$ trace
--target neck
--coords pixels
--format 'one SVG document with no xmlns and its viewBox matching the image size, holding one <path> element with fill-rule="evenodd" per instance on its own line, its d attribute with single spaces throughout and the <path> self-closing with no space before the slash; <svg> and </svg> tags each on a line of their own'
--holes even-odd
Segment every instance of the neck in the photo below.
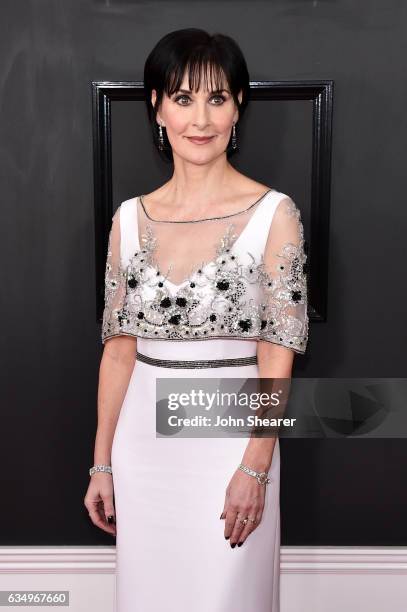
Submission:
<svg viewBox="0 0 407 612">
<path fill-rule="evenodd" d="M 168 203 L 178 211 L 187 210 L 192 214 L 196 213 L 198 215 L 212 205 L 228 197 L 239 174 L 228 161 L 220 158 L 212 163 L 201 166 L 174 158 L 174 171 L 172 177 L 163 187 L 163 196 Z"/>
</svg>

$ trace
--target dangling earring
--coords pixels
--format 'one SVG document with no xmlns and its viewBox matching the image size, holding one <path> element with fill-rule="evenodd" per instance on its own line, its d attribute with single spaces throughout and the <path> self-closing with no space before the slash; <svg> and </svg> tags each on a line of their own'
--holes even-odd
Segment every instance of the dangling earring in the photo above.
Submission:
<svg viewBox="0 0 407 612">
<path fill-rule="evenodd" d="M 164 148 L 164 141 L 162 127 L 161 122 L 159 125 L 159 150 L 161 150 L 161 152 Z"/>
<path fill-rule="evenodd" d="M 232 133 L 232 137 L 231 144 L 233 149 L 237 149 L 237 144 L 236 131 L 235 124 L 233 124 Z"/>
</svg>

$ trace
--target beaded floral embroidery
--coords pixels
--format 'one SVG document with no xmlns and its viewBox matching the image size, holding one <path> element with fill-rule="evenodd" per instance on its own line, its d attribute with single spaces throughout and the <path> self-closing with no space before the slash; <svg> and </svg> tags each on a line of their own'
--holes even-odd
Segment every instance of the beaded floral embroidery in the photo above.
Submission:
<svg viewBox="0 0 407 612">
<path fill-rule="evenodd" d="M 142 236 L 141 249 L 134 254 L 126 269 L 114 271 L 111 264 L 110 239 L 106 266 L 105 289 L 105 305 L 102 328 L 102 342 L 110 337 L 124 334 L 149 338 L 179 340 L 229 337 L 264 340 L 283 345 L 299 353 L 305 353 L 308 336 L 306 265 L 302 224 L 300 220 L 300 211 L 291 200 L 287 200 L 286 213 L 297 217 L 300 231 L 299 245 L 289 243 L 278 253 L 276 270 L 267 270 L 263 256 L 258 260 L 248 252 L 245 261 L 232 249 L 236 236 L 233 232 L 234 226 L 230 223 L 216 250 L 215 260 L 202 263 L 198 269 L 192 271 L 182 283 L 176 285 L 167 279 L 170 269 L 163 275 L 158 268 L 153 257 L 158 243 L 150 226 Z"/>
</svg>

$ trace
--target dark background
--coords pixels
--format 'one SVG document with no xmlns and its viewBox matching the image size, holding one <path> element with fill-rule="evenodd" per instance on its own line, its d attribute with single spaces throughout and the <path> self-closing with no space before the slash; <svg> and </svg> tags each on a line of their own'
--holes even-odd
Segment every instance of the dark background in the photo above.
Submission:
<svg viewBox="0 0 407 612">
<path fill-rule="evenodd" d="M 332 166 L 328 322 L 312 324 L 309 354 L 296 359 L 295 376 L 346 377 L 403 377 L 406 370 L 405 194 L 406 104 L 407 82 L 405 75 L 407 4 L 397 0 L 358 3 L 351 1 L 236 1 L 198 2 L 42 0 L 21 2 L 2 1 L 0 94 L 1 111 L 0 134 L 2 286 L 1 296 L 2 384 L 1 491 L 2 545 L 113 544 L 115 540 L 92 525 L 83 504 L 93 459 L 98 371 L 102 348 L 95 312 L 95 265 L 91 96 L 91 80 L 141 80 L 145 58 L 158 39 L 170 30 L 193 26 L 234 36 L 247 58 L 251 80 L 334 79 L 335 85 Z M 407 446 L 404 439 L 372 440 L 282 440 L 282 545 L 406 545 L 407 539 L 405 523 Z M 135 173 L 132 195 L 154 189 L 144 165 L 142 184 Z M 292 174 L 301 175 L 310 170 L 293 165 Z M 284 181 L 277 187 L 290 194 L 290 185 Z M 268 183 L 271 177 L 255 177 Z"/>
</svg>

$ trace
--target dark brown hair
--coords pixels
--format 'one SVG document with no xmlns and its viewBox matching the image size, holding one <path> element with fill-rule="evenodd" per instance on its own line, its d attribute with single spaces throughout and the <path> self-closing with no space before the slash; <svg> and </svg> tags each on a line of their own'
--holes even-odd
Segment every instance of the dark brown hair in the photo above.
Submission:
<svg viewBox="0 0 407 612">
<path fill-rule="evenodd" d="M 250 89 L 249 74 L 244 56 L 238 44 L 229 36 L 217 33 L 212 35 L 202 29 L 188 28 L 171 32 L 161 38 L 152 50 L 146 60 L 144 70 L 144 88 L 148 115 L 152 130 L 154 142 L 158 150 L 158 125 L 156 121 L 157 111 L 162 101 L 164 91 L 169 97 L 181 87 L 182 80 L 186 70 L 188 70 L 189 87 L 190 91 L 196 91 L 200 88 L 201 73 L 206 78 L 209 73 L 214 90 L 221 89 L 223 78 L 226 78 L 232 96 L 238 108 L 240 122 L 249 99 Z M 172 150 L 164 127 L 163 126 L 164 149 L 161 153 L 166 160 L 173 161 Z M 151 102 L 151 95 L 154 88 L 157 93 L 156 102 L 154 108 Z M 227 151 L 228 156 L 234 153 L 229 140 Z M 242 103 L 239 102 L 238 95 L 242 90 Z"/>
</svg>

